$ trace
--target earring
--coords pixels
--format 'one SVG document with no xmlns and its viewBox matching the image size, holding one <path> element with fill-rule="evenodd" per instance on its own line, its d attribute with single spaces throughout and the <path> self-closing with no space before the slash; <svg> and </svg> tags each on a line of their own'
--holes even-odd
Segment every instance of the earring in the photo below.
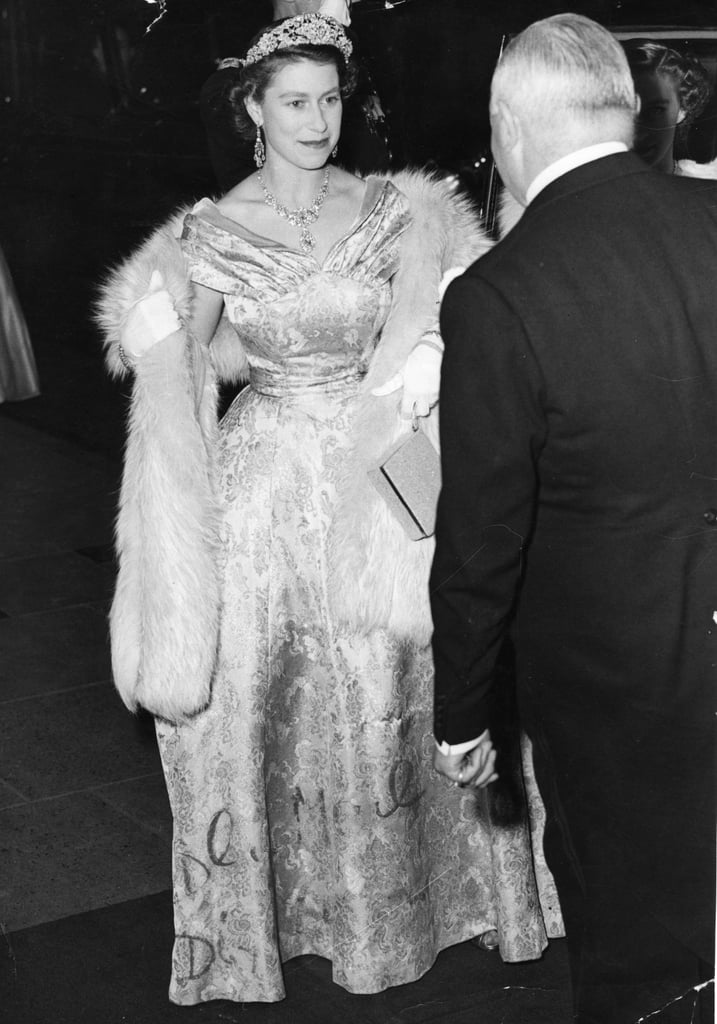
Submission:
<svg viewBox="0 0 717 1024">
<path fill-rule="evenodd" d="M 332 159 L 336 160 L 338 153 L 338 143 L 334 148 L 331 154 Z"/>
<path fill-rule="evenodd" d="M 263 142 L 261 134 L 261 128 L 258 123 L 256 126 L 256 137 L 254 149 L 254 160 L 257 167 L 261 168 L 264 164 L 266 157 L 264 142 Z"/>
</svg>

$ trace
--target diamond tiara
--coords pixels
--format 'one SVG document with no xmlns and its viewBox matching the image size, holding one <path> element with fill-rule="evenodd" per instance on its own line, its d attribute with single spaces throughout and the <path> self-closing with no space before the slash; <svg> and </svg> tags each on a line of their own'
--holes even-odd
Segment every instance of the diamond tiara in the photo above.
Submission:
<svg viewBox="0 0 717 1024">
<path fill-rule="evenodd" d="M 342 25 L 333 18 L 317 13 L 307 13 L 287 19 L 276 27 L 265 32 L 254 46 L 250 48 L 241 63 L 244 67 L 254 64 L 278 50 L 306 44 L 332 46 L 338 48 L 347 62 L 353 51 L 353 46 Z"/>
</svg>

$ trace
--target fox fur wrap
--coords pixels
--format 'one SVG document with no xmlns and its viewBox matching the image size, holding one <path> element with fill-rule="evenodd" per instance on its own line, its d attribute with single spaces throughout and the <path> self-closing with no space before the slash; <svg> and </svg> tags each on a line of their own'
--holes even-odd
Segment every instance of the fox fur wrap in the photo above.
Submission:
<svg viewBox="0 0 717 1024">
<path fill-rule="evenodd" d="M 217 650 L 221 604 L 217 551 L 221 511 L 215 485 L 214 451 L 217 432 L 217 382 L 246 380 L 249 368 L 239 332 L 223 317 L 209 347 L 201 346 L 186 329 L 151 347 L 136 366 L 116 533 L 120 571 L 110 617 L 114 682 L 124 702 L 133 711 L 140 705 L 162 718 L 180 723 L 198 712 L 209 703 Z M 400 391 L 380 398 L 370 393 L 397 373 L 424 332 L 437 326 L 439 280 L 447 269 L 470 264 L 491 246 L 468 201 L 455 195 L 446 183 L 420 171 L 392 174 L 393 183 L 407 197 L 412 221 L 402 237 L 400 266 L 394 278 L 392 306 L 356 403 L 352 451 L 345 463 L 330 537 L 331 593 L 336 618 L 361 631 L 381 627 L 423 645 L 431 638 L 428 577 L 433 551 L 433 540 L 411 541 L 365 478 L 389 446 L 411 427 L 399 417 Z M 127 373 L 117 352 L 127 310 L 147 291 L 152 271 L 160 270 L 183 325 L 189 323 L 193 293 L 187 264 L 178 241 L 186 209 L 171 218 L 106 279 L 101 291 L 96 314 L 103 331 L 108 369 L 116 377 Z M 439 444 L 436 409 L 423 425 L 435 444 Z"/>
</svg>

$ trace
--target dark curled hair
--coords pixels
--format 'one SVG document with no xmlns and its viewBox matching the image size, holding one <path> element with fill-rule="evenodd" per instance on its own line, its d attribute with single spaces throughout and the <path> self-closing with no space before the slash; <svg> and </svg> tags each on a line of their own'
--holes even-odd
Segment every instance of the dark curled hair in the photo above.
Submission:
<svg viewBox="0 0 717 1024">
<path fill-rule="evenodd" d="M 338 72 L 340 93 L 343 99 L 348 98 L 355 90 L 358 74 L 353 60 L 346 61 L 340 50 L 333 46 L 303 43 L 275 51 L 257 62 L 241 69 L 226 95 L 232 109 L 236 130 L 241 137 L 249 140 L 255 137 L 256 128 L 245 107 L 245 100 L 251 98 L 260 103 L 275 74 L 287 65 L 306 59 L 318 65 L 334 64 Z M 268 29 L 264 29 L 254 37 L 248 48 L 254 45 Z M 269 29 L 277 27 L 275 22 Z"/>
<path fill-rule="evenodd" d="M 710 80 L 706 69 L 694 55 L 688 52 L 681 53 L 656 41 L 648 39 L 629 39 L 622 43 L 632 73 L 653 72 L 670 78 L 675 83 L 681 108 L 686 114 L 678 129 L 685 129 L 697 119 L 707 103 L 711 92 Z"/>
</svg>

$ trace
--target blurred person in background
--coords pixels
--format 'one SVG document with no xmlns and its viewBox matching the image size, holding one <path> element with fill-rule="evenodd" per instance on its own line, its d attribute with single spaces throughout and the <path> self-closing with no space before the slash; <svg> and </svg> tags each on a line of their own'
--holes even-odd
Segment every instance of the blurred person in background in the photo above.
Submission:
<svg viewBox="0 0 717 1024">
<path fill-rule="evenodd" d="M 34 355 L 30 338 L 26 323 L 8 266 L 1 249 L 0 252 L 0 401 L 18 401 L 34 397 L 39 394 L 39 383 Z"/>
<path fill-rule="evenodd" d="M 707 163 L 699 163 L 693 160 L 676 158 L 676 145 L 685 137 L 710 100 L 711 88 L 709 76 L 705 68 L 694 55 L 680 52 L 656 40 L 638 38 L 627 40 L 622 44 L 626 54 L 640 103 L 636 121 L 635 150 L 649 165 L 664 173 L 695 177 L 717 178 L 717 159 Z"/>
</svg>

